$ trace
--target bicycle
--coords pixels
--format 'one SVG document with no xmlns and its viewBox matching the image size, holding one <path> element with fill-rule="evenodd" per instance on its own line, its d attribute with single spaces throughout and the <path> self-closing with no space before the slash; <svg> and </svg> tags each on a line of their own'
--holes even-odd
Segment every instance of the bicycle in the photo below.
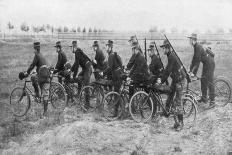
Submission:
<svg viewBox="0 0 232 155">
<path fill-rule="evenodd" d="M 122 117 L 122 116 L 124 113 L 124 117 L 128 117 L 130 115 L 129 110 L 129 100 L 130 102 L 129 93 L 129 88 L 130 86 L 134 86 L 135 88 L 135 92 L 142 90 L 146 87 L 144 84 L 134 85 L 131 84 L 131 79 L 127 77 L 129 76 L 126 73 L 122 78 L 122 86 L 120 89 L 119 93 L 114 91 L 111 91 L 106 94 L 104 99 L 103 102 L 103 116 L 108 120 L 112 121 Z M 117 116 L 114 116 L 114 112 L 116 104 L 118 104 L 119 101 L 119 104 Z"/>
<path fill-rule="evenodd" d="M 231 86 L 230 82 L 224 77 L 220 76 L 218 77 L 216 77 L 213 83 L 211 83 L 209 82 L 210 85 L 214 85 L 215 89 L 215 103 L 220 106 L 226 106 L 231 100 L 232 91 L 231 90 Z M 187 86 L 185 92 L 184 91 L 185 96 L 187 96 L 191 98 L 197 105 L 201 105 L 198 102 L 199 99 L 201 98 L 200 91 L 196 91 L 190 88 L 190 83 L 187 83 Z M 196 76 L 192 78 L 192 82 L 201 80 L 202 78 Z M 204 107 L 207 109 L 208 109 L 208 107 Z"/>
<path fill-rule="evenodd" d="M 142 91 L 136 92 L 132 97 L 130 101 L 129 108 L 130 113 L 133 119 L 137 122 L 141 122 L 146 123 L 149 119 L 153 118 L 155 119 L 159 117 L 166 116 L 164 117 L 176 116 L 176 110 L 173 103 L 172 102 L 171 106 L 169 110 L 166 109 L 162 99 L 161 95 L 164 94 L 168 95 L 170 93 L 170 89 L 168 86 L 155 84 L 156 85 L 148 85 L 149 93 Z M 186 116 L 186 114 L 184 111 L 185 124 L 190 124 L 188 125 L 193 126 L 195 124 L 197 112 L 197 107 L 192 99 L 186 96 L 182 96 L 183 112 L 184 110 L 184 106 L 187 104 L 191 105 L 191 109 L 192 109 L 191 115 Z"/>
<path fill-rule="evenodd" d="M 107 93 L 106 87 L 111 86 L 112 86 L 112 80 L 108 80 L 103 78 L 103 76 L 100 76 L 100 78 L 92 82 L 88 85 L 83 87 L 80 92 L 79 99 L 82 108 L 85 112 L 90 111 L 95 111 L 97 108 L 100 112 L 101 110 L 102 104 L 104 97 L 106 91 Z M 86 106 L 87 98 L 89 101 L 89 105 L 87 108 Z"/>
<path fill-rule="evenodd" d="M 13 113 L 14 116 L 18 117 L 22 117 L 26 115 L 31 106 L 31 97 L 33 98 L 36 103 L 48 104 L 52 104 L 53 108 L 60 110 L 64 110 L 67 100 L 67 96 L 65 90 L 61 84 L 52 81 L 53 77 L 53 74 L 51 70 L 50 72 L 51 74 L 49 78 L 49 81 L 44 84 L 39 97 L 36 96 L 33 92 L 27 85 L 27 84 L 32 82 L 29 78 L 36 72 L 33 72 L 24 78 L 24 85 L 19 87 L 15 87 L 11 92 L 10 97 L 10 103 Z"/>
</svg>

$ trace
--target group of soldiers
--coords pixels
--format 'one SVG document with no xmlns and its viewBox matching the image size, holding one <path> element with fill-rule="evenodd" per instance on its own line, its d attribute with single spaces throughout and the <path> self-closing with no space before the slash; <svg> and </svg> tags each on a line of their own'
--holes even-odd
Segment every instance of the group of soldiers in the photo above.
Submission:
<svg viewBox="0 0 232 155">
<path fill-rule="evenodd" d="M 168 62 L 166 67 L 164 68 L 161 60 L 155 51 L 155 46 L 151 43 L 148 49 L 148 54 L 151 59 L 149 66 L 137 40 L 133 36 L 129 41 L 131 46 L 132 52 L 131 58 L 125 67 L 125 69 L 129 71 L 129 76 L 132 82 L 129 88 L 129 94 L 130 98 L 134 94 L 136 85 L 141 83 L 145 84 L 154 83 L 162 84 L 167 82 L 168 77 L 171 77 L 172 81 L 170 85 L 171 90 L 166 103 L 166 107 L 167 111 L 170 110 L 171 103 L 175 105 L 177 114 L 175 119 L 174 128 L 180 131 L 183 127 L 183 109 L 181 101 L 183 88 L 187 74 L 183 69 L 183 66 L 178 57 L 173 51 L 168 40 L 164 40 L 162 45 L 160 47 L 163 49 L 164 53 L 167 57 Z M 108 79 L 113 81 L 113 87 L 114 91 L 119 92 L 122 83 L 123 65 L 120 55 L 113 50 L 114 44 L 112 40 L 108 40 L 106 46 L 106 50 L 108 54 L 108 60 L 106 57 L 100 47 L 98 41 L 94 41 L 92 46 L 95 53 L 95 57 L 93 61 L 86 55 L 80 47 L 78 47 L 77 41 L 72 41 L 71 47 L 75 57 L 75 61 L 71 67 L 70 65 L 70 70 L 73 72 L 72 79 L 81 78 L 84 85 L 88 85 L 90 82 L 90 78 L 94 68 L 95 71 L 103 72 L 103 74 Z M 190 39 L 190 43 L 194 49 L 194 53 L 189 73 L 188 74 L 192 76 L 196 75 L 201 61 L 203 64 L 203 68 L 201 86 L 202 96 L 199 102 L 207 103 L 207 91 L 209 87 L 210 106 L 215 106 L 214 93 L 214 86 L 207 84 L 212 81 L 214 77 L 214 72 L 215 66 L 214 59 L 197 41 L 197 34 L 192 34 L 188 38 Z M 40 43 L 35 41 L 34 46 L 35 54 L 34 59 L 27 71 L 28 75 L 35 66 L 38 74 L 31 76 L 32 84 L 35 89 L 36 96 L 39 96 L 39 89 L 44 81 L 42 74 L 40 70 L 48 64 L 40 51 Z M 64 71 L 67 64 L 67 57 L 65 53 L 62 49 L 61 41 L 57 41 L 55 47 L 58 54 L 58 59 L 54 73 L 62 74 Z M 90 105 L 89 101 L 88 97 L 85 106 L 87 110 Z M 119 103 L 115 108 L 115 116 L 117 115 Z M 80 66 L 83 70 L 77 75 Z M 63 82 L 60 78 L 58 82 Z M 46 105 L 44 110 L 47 109 Z"/>
</svg>

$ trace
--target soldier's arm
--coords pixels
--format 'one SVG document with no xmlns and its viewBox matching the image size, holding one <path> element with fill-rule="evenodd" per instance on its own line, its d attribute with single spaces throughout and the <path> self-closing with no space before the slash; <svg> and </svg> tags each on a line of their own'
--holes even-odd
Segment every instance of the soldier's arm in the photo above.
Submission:
<svg viewBox="0 0 232 155">
<path fill-rule="evenodd" d="M 132 55 L 132 56 L 129 61 L 127 65 L 127 69 L 129 69 L 130 70 L 133 66 L 135 62 L 135 55 Z"/>
<path fill-rule="evenodd" d="M 170 57 L 168 59 L 168 63 L 166 67 L 162 76 L 162 78 L 161 82 L 164 83 L 166 81 L 167 81 L 168 78 L 172 71 L 174 63 L 174 58 Z"/>
<path fill-rule="evenodd" d="M 28 74 L 30 74 L 30 73 L 36 65 L 38 62 L 37 54 L 36 56 L 35 54 L 33 61 L 29 67 L 27 71 Z"/>
<path fill-rule="evenodd" d="M 59 53 L 58 58 L 58 59 L 55 69 L 58 71 L 54 72 L 54 73 L 58 72 L 61 66 L 62 61 L 62 57 Z"/>
<path fill-rule="evenodd" d="M 74 72 L 73 75 L 73 77 L 77 77 L 76 76 L 78 72 L 79 64 L 79 59 L 77 54 L 75 54 L 75 61 L 71 69 L 72 72 Z"/>
</svg>

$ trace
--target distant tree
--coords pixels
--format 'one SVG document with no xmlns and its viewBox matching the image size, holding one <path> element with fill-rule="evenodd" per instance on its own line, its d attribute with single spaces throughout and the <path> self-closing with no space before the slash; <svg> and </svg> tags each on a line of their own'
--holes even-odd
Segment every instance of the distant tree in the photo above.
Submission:
<svg viewBox="0 0 232 155">
<path fill-rule="evenodd" d="M 39 29 L 40 32 L 46 32 L 46 26 L 42 25 L 44 26 L 40 26 Z"/>
<path fill-rule="evenodd" d="M 76 33 L 77 32 L 76 28 L 73 27 L 71 30 L 71 32 Z"/>
<path fill-rule="evenodd" d="M 98 33 L 101 33 L 103 31 L 100 29 L 98 29 Z"/>
<path fill-rule="evenodd" d="M 62 27 L 58 27 L 57 30 L 57 32 L 60 32 L 58 33 L 62 32 Z"/>
<path fill-rule="evenodd" d="M 86 28 L 84 27 L 82 31 L 84 33 L 86 33 Z"/>
<path fill-rule="evenodd" d="M 172 27 L 171 29 L 171 33 L 178 33 L 178 29 L 176 27 Z"/>
<path fill-rule="evenodd" d="M 62 31 L 67 32 L 69 31 L 69 30 L 67 26 L 64 26 L 64 30 Z"/>
<path fill-rule="evenodd" d="M 205 32 L 205 34 L 212 34 L 212 31 L 209 29 L 208 28 Z"/>
<path fill-rule="evenodd" d="M 88 32 L 91 33 L 92 33 L 92 28 L 90 27 Z"/>
<path fill-rule="evenodd" d="M 223 28 L 218 28 L 217 30 L 216 28 L 216 33 L 220 34 L 224 34 L 225 33 Z"/>
<path fill-rule="evenodd" d="M 232 28 L 230 28 L 229 31 L 229 33 L 232 33 Z"/>
<path fill-rule="evenodd" d="M 40 29 L 39 31 L 39 27 L 35 26 L 32 26 L 32 28 L 33 32 L 38 33 L 39 33 Z"/>
<path fill-rule="evenodd" d="M 95 27 L 93 30 L 94 33 L 97 33 L 97 29 Z"/>
<path fill-rule="evenodd" d="M 14 29 L 14 25 L 10 22 L 8 22 L 7 26 L 9 30 L 10 30 Z"/>
<path fill-rule="evenodd" d="M 50 30 L 52 26 L 48 24 L 46 26 L 47 31 L 48 30 Z"/>
<path fill-rule="evenodd" d="M 150 27 L 149 32 L 158 32 L 158 30 L 157 26 L 155 26 L 151 28 Z"/>
<path fill-rule="evenodd" d="M 77 29 L 77 32 L 81 32 L 81 28 L 79 26 Z"/>
<path fill-rule="evenodd" d="M 20 27 L 21 31 L 28 32 L 29 30 L 29 26 L 27 25 L 25 24 L 27 23 L 23 23 L 23 25 L 22 23 Z"/>
<path fill-rule="evenodd" d="M 160 33 L 164 33 L 162 34 L 166 33 L 166 31 L 163 27 L 163 29 L 160 29 Z"/>
</svg>

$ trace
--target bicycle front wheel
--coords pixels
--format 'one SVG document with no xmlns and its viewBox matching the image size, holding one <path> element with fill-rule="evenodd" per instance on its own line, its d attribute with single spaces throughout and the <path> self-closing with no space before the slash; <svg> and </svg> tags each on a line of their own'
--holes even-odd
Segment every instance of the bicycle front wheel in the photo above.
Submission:
<svg viewBox="0 0 232 155">
<path fill-rule="evenodd" d="M 219 77 L 214 80 L 215 94 L 215 100 L 216 104 L 220 106 L 224 106 L 228 104 L 231 100 L 231 92 L 232 94 L 231 86 L 230 82 L 225 78 L 223 77 Z"/>
<path fill-rule="evenodd" d="M 30 108 L 30 97 L 26 90 L 22 87 L 17 87 L 13 89 L 10 96 L 10 105 L 14 116 L 18 117 L 22 117 L 26 115 L 26 114 Z"/>
<path fill-rule="evenodd" d="M 140 122 L 146 122 L 152 117 L 154 108 L 153 102 L 150 96 L 146 92 L 142 91 L 137 91 L 132 97 L 129 104 L 129 111 L 131 115 L 131 117 L 135 120 L 133 121 Z"/>
<path fill-rule="evenodd" d="M 122 101 L 123 103 L 123 101 L 120 94 L 116 92 L 112 91 L 112 92 L 107 93 L 103 101 L 103 116 L 108 120 L 112 121 L 117 119 L 121 117 L 123 112 Z"/>
<path fill-rule="evenodd" d="M 86 111 L 90 110 L 91 111 L 101 107 L 104 97 L 104 93 L 101 87 L 95 86 L 84 86 L 81 91 L 80 93 L 79 100 L 82 110 Z"/>
<path fill-rule="evenodd" d="M 50 89 L 50 97 L 49 99 L 51 103 L 54 108 L 60 110 L 64 110 L 65 107 L 67 102 L 67 95 L 65 90 L 63 86 L 59 83 L 55 82 L 51 82 Z"/>
<path fill-rule="evenodd" d="M 183 112 L 184 122 L 185 126 L 186 126 L 190 127 L 195 126 L 196 122 L 197 112 L 197 107 L 194 101 L 194 99 L 193 101 L 190 97 L 184 96 L 183 98 L 182 96 Z"/>
</svg>

